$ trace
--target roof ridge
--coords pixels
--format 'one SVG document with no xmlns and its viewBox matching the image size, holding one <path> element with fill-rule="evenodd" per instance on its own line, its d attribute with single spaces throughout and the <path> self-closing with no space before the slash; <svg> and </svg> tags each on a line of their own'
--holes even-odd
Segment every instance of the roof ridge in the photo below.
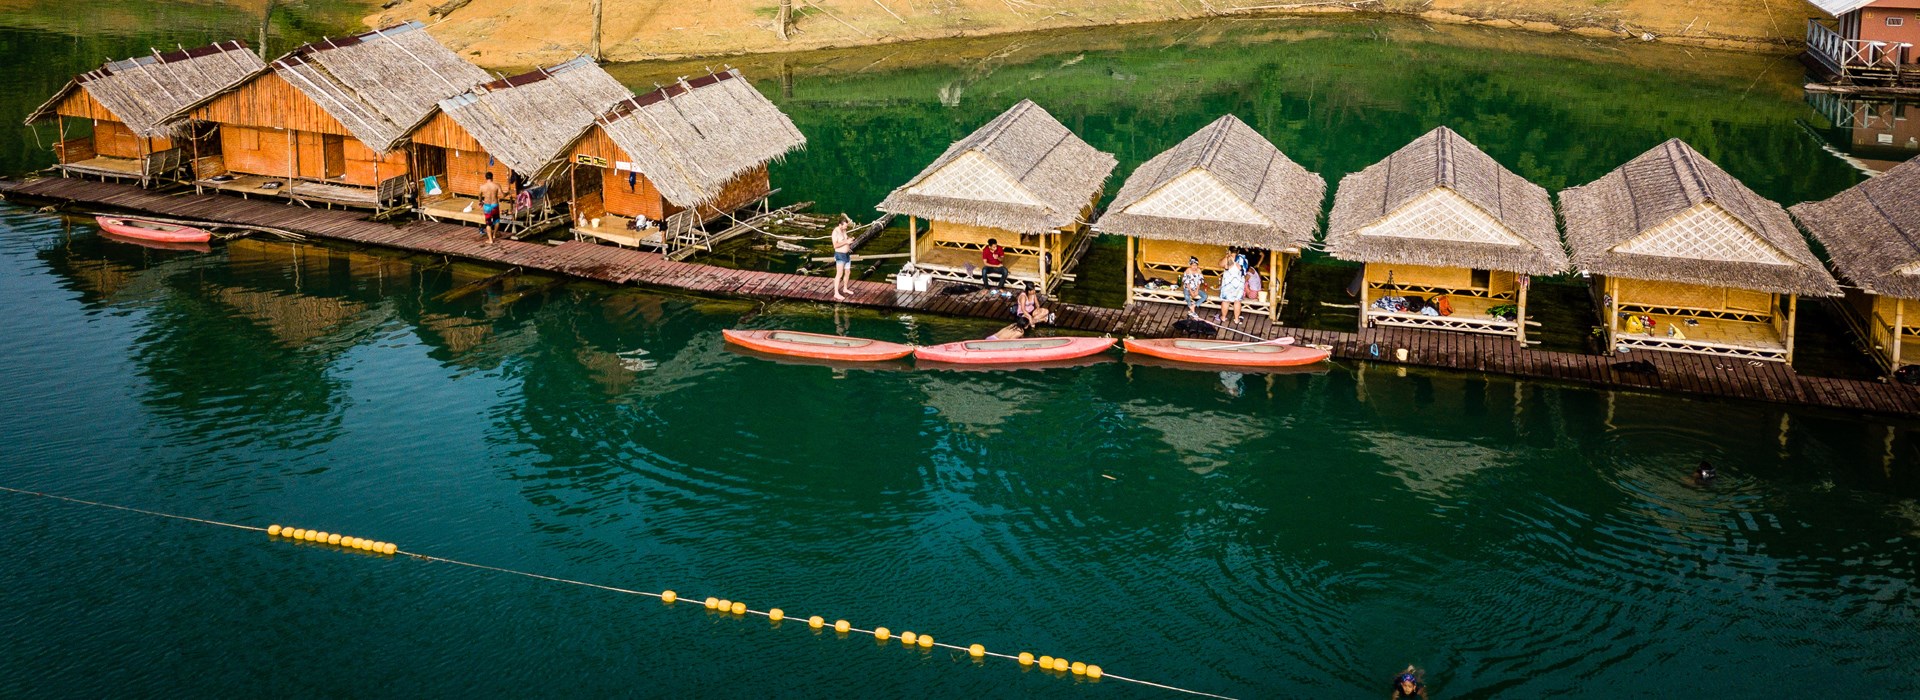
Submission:
<svg viewBox="0 0 1920 700">
<path fill-rule="evenodd" d="M 1457 175 L 1454 168 L 1452 144 L 1448 136 L 1452 131 L 1444 126 L 1438 127 L 1435 147 L 1436 151 L 1435 185 L 1457 190 Z"/>
<path fill-rule="evenodd" d="M 1023 99 L 989 126 L 993 128 L 986 134 L 981 143 L 970 150 L 984 151 L 995 143 L 999 137 L 1011 130 L 1012 125 L 1024 117 L 1027 112 L 1039 105 L 1028 99 Z"/>
</svg>

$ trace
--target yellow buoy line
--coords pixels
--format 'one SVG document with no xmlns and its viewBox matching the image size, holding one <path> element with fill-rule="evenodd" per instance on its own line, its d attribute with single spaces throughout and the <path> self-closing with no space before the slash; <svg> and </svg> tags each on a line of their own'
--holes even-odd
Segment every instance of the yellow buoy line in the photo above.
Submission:
<svg viewBox="0 0 1920 700">
<path fill-rule="evenodd" d="M 323 544 L 381 555 L 395 555 L 625 594 L 655 598 L 670 606 L 687 599 L 672 590 L 653 592 L 611 586 L 468 562 L 400 550 L 396 544 L 324 531 L 278 525 L 263 527 L 230 523 L 74 498 L 36 491 L 0 486 L 0 491 L 159 517 L 264 533 L 277 540 Z M 903 647 L 926 649 L 938 647 L 966 653 L 975 660 L 993 657 L 1014 661 L 1023 667 L 1034 667 L 1054 673 L 1096 681 L 1111 680 L 1153 687 L 1196 696 L 1234 700 L 1230 697 L 1111 674 L 1098 665 L 1024 651 L 1014 654 L 990 651 L 980 643 L 963 646 L 937 641 L 930 634 L 902 631 L 897 634 L 886 627 L 860 628 L 841 618 L 830 623 L 822 616 L 814 615 L 805 619 L 808 628 L 814 630 L 832 629 L 837 635 L 866 634 L 882 642 L 898 639 Z M 705 596 L 702 609 L 735 616 L 756 615 L 777 623 L 792 619 L 780 608 L 760 610 L 748 608 L 744 602 Z"/>
</svg>

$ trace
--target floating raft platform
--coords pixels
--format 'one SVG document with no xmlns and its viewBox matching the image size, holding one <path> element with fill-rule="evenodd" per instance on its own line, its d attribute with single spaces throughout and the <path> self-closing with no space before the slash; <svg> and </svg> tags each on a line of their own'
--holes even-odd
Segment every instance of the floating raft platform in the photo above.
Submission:
<svg viewBox="0 0 1920 700">
<path fill-rule="evenodd" d="M 0 196 L 101 209 L 117 209 L 233 226 L 278 229 L 317 238 L 431 254 L 605 282 L 672 289 L 704 294 L 832 302 L 831 278 L 744 270 L 670 260 L 660 254 L 583 242 L 551 244 L 503 240 L 487 245 L 478 229 L 454 224 L 420 221 L 393 223 L 369 221 L 362 212 L 307 208 L 284 203 L 209 194 L 155 192 L 129 184 L 51 177 L 26 181 L 0 181 Z M 1263 316 L 1248 315 L 1243 331 L 1264 337 L 1294 336 L 1300 344 L 1330 346 L 1334 358 L 1508 375 L 1608 388 L 1669 392 L 1908 416 L 1920 415 L 1920 389 L 1890 383 L 1800 375 L 1786 364 L 1676 353 L 1640 352 L 1614 357 L 1529 349 L 1506 337 L 1397 328 L 1378 328 L 1357 332 L 1282 327 Z M 908 312 L 1012 320 L 1009 300 L 983 294 L 944 295 L 937 292 L 901 292 L 890 284 L 856 281 L 847 304 Z M 1070 304 L 1054 304 L 1056 327 L 1118 336 L 1165 337 L 1174 334 L 1173 324 L 1184 317 L 1184 306 L 1139 302 L 1120 309 Z M 1657 373 L 1622 372 L 1612 366 L 1630 360 L 1654 364 Z M 1404 363 L 1395 358 L 1399 349 L 1408 351 Z"/>
</svg>

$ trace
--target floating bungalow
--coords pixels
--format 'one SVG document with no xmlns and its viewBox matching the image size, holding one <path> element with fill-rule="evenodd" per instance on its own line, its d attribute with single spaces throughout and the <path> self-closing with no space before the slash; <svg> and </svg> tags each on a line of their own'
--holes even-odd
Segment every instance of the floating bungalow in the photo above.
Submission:
<svg viewBox="0 0 1920 700">
<path fill-rule="evenodd" d="M 413 22 L 343 38 L 327 39 L 297 48 L 247 79 L 190 105 L 181 115 L 219 126 L 213 152 L 194 153 L 195 187 L 253 196 L 286 197 L 301 203 L 391 210 L 404 207 L 412 188 L 406 138 L 436 111 L 439 102 L 492 79 L 485 71 L 463 60 L 428 35 L 421 23 Z"/>
<path fill-rule="evenodd" d="M 1508 170 L 1444 125 L 1425 135 L 1380 162 L 1342 179 L 1329 220 L 1326 250 L 1336 258 L 1364 263 L 1356 291 L 1361 301 L 1360 328 L 1384 325 L 1511 336 L 1527 343 L 1527 305 L 1530 276 L 1564 272 L 1569 264 L 1559 237 L 1549 193 Z"/>
<path fill-rule="evenodd" d="M 422 185 L 415 210 L 427 219 L 485 223 L 478 197 L 489 173 L 511 199 L 500 225 L 507 235 L 526 234 L 565 219 L 554 203 L 567 199 L 563 174 L 571 141 L 616 103 L 633 96 L 629 90 L 588 58 L 580 57 L 559 65 L 489 82 L 440 102 L 438 112 L 412 133 L 412 173 Z M 551 190 L 556 179 L 564 185 L 558 198 Z M 509 188 L 509 182 L 521 183 L 519 188 Z M 525 197 L 513 197 L 519 189 Z"/>
<path fill-rule="evenodd" d="M 1032 282 L 1048 292 L 1060 283 L 1084 249 L 1088 225 L 1106 179 L 1118 162 L 1112 155 L 1094 149 L 1031 100 L 1024 100 L 949 148 L 918 175 L 892 192 L 877 209 L 909 217 L 910 259 L 915 268 L 942 279 L 978 282 L 982 249 L 991 238 L 1005 248 L 1005 263 L 1014 282 Z M 919 217 L 930 220 L 924 235 L 918 228 Z"/>
<path fill-rule="evenodd" d="M 1798 296 L 1839 296 L 1838 286 L 1811 251 L 1784 208 L 1758 195 L 1679 139 L 1667 141 L 1594 182 L 1561 192 L 1562 211 L 1575 265 L 1591 277 L 1610 349 L 1621 350 L 1661 350 L 1791 363 Z"/>
<path fill-rule="evenodd" d="M 1920 203 L 1915 197 L 1920 191 L 1920 161 L 1909 161 L 1825 200 L 1796 205 L 1789 211 L 1824 247 L 1834 266 L 1851 287 L 1845 291 L 1842 315 L 1865 342 L 1868 352 L 1888 374 L 1920 360 L 1920 305 Z M 1912 317 L 1905 314 L 1907 301 L 1917 301 Z"/>
<path fill-rule="evenodd" d="M 26 124 L 55 121 L 60 135 L 54 146 L 58 169 L 68 176 L 89 176 L 137 181 L 144 186 L 176 177 L 187 165 L 189 149 L 180 142 L 205 137 L 194 124 L 173 118 L 174 112 L 192 102 L 228 88 L 260 71 L 265 65 L 243 42 L 229 41 L 201 47 L 113 61 L 74 78 L 27 117 Z"/>
<path fill-rule="evenodd" d="M 1278 148 L 1236 117 L 1227 114 L 1136 169 L 1095 227 L 1099 233 L 1126 236 L 1129 301 L 1185 304 L 1179 280 L 1190 258 L 1198 259 L 1205 274 L 1217 279 L 1228 251 L 1239 250 L 1262 271 L 1267 283 L 1243 303 L 1248 310 L 1276 317 L 1284 299 L 1284 278 L 1291 264 L 1318 233 L 1319 210 L 1326 191 L 1325 179 L 1288 159 Z M 1206 306 L 1219 307 L 1219 299 L 1210 297 Z"/>
<path fill-rule="evenodd" d="M 619 102 L 591 122 L 569 145 L 571 207 L 576 238 L 598 240 L 623 246 L 663 248 L 671 255 L 709 247 L 718 240 L 700 228 L 709 222 L 768 199 L 772 193 L 768 164 L 805 145 L 805 137 L 785 114 L 733 69 L 722 72 L 679 82 Z"/>
<path fill-rule="evenodd" d="M 1920 3 L 1915 0 L 1810 0 L 1812 4 L 1833 17 L 1835 26 L 1831 27 L 1819 17 L 1807 20 L 1807 62 L 1831 80 L 1852 83 L 1887 85 L 1920 84 L 1920 53 L 1913 49 L 1920 40 Z"/>
</svg>

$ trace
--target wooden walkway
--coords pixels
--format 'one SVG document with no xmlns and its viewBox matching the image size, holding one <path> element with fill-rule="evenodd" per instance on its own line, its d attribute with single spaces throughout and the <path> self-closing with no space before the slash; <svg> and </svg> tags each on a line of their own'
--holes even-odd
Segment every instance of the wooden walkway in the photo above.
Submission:
<svg viewBox="0 0 1920 700">
<path fill-rule="evenodd" d="M 278 202 L 186 193 L 163 194 L 128 185 L 66 178 L 49 178 L 24 182 L 0 181 L 0 196 L 144 212 L 166 217 L 287 230 L 319 238 L 440 255 L 607 282 L 677 289 L 696 293 L 830 302 L 832 298 L 830 278 L 743 270 L 669 260 L 658 254 L 581 242 L 553 244 L 501 240 L 487 245 L 474 227 L 432 222 L 382 223 L 369 221 L 359 212 L 307 208 Z M 1329 346 L 1338 359 L 1398 363 L 1395 350 L 1407 349 L 1407 365 L 1502 374 L 1605 387 L 1651 390 L 1901 415 L 1920 415 L 1920 390 L 1895 384 L 1800 375 L 1784 364 L 1648 351 L 1613 357 L 1528 349 L 1496 336 L 1391 328 L 1371 329 L 1360 333 L 1279 327 L 1263 317 L 1250 317 L 1244 331 L 1264 337 L 1294 335 L 1301 343 Z M 1011 320 L 1008 300 L 979 292 L 960 294 L 898 292 L 890 283 L 854 282 L 849 304 L 902 311 Z M 1061 304 L 1055 306 L 1058 327 L 1119 336 L 1156 337 L 1171 335 L 1185 308 L 1166 304 L 1135 304 L 1123 309 Z M 1643 359 L 1659 369 L 1653 374 L 1615 370 L 1617 362 Z"/>
</svg>

